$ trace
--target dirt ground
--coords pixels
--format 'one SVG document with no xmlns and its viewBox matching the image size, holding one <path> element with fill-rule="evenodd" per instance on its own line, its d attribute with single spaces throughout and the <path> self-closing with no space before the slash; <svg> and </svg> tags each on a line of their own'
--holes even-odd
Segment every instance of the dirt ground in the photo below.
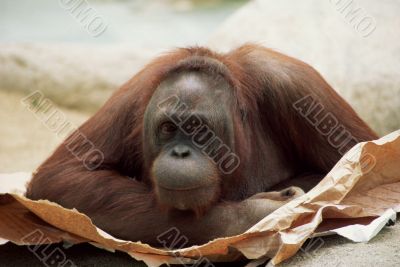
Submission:
<svg viewBox="0 0 400 267">
<path fill-rule="evenodd" d="M 8 172 L 27 171 L 32 171 L 49 155 L 62 140 L 58 137 L 56 133 L 47 127 L 42 118 L 37 118 L 34 113 L 29 110 L 21 101 L 26 95 L 16 94 L 0 90 L 0 120 L 1 124 L 0 133 L 0 172 L 4 173 Z M 59 110 L 64 113 L 68 121 L 78 126 L 87 119 L 88 115 L 61 108 Z"/>
<path fill-rule="evenodd" d="M 61 140 L 57 135 L 21 103 L 22 95 L 4 92 L 0 90 L 0 172 L 32 171 L 45 159 Z M 386 228 L 369 243 L 353 243 L 341 237 L 333 236 L 324 238 L 316 248 L 305 253 L 301 252 L 281 266 L 284 266 L 368 266 L 400 266 L 400 220 L 395 226 Z M 65 250 L 67 257 L 73 261 L 77 266 L 145 266 L 132 260 L 126 255 L 119 253 L 115 254 L 98 249 L 88 245 L 80 245 Z M 32 255 L 26 247 L 18 247 L 14 245 L 8 244 L 0 247 L 0 266 L 45 266 L 39 260 Z M 76 125 L 81 123 L 90 115 L 64 109 L 60 109 L 66 116 L 67 120 Z M 230 264 L 225 266 L 243 266 L 243 262 L 235 265 Z"/>
</svg>

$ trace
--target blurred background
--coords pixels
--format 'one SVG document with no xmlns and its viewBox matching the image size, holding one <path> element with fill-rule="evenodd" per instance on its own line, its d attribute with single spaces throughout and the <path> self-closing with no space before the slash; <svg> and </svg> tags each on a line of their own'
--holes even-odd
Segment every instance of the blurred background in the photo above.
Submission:
<svg viewBox="0 0 400 267">
<path fill-rule="evenodd" d="M 283 0 L 279 1 L 265 0 L 250 1 L 242 0 L 35 0 L 0 0 L 0 172 L 33 171 L 62 140 L 21 103 L 21 99 L 37 89 L 66 115 L 66 119 L 77 126 L 101 106 L 114 90 L 131 77 L 152 58 L 175 47 L 198 45 L 208 46 L 223 53 L 246 42 L 255 42 L 303 60 L 315 67 L 327 80 L 379 134 L 383 135 L 400 128 L 400 31 L 400 1 L 392 0 L 373 1 L 327 0 Z"/>
<path fill-rule="evenodd" d="M 317 69 L 326 79 L 355 109 L 368 124 L 382 136 L 400 128 L 400 0 L 282 0 L 278 1 L 268 0 L 37 0 L 0 0 L 0 172 L 33 171 L 64 138 L 46 125 L 46 118 L 38 116 L 24 105 L 22 100 L 33 92 L 38 91 L 65 117 L 65 122 L 78 126 L 99 108 L 115 89 L 131 77 L 150 60 L 160 54 L 176 47 L 196 45 L 203 45 L 224 53 L 247 42 L 254 42 L 303 60 Z M 346 266 L 350 263 L 355 266 L 399 266 L 399 243 L 400 227 L 395 227 L 392 231 L 386 230 L 369 244 L 354 244 L 335 237 L 325 239 L 324 249 L 309 257 L 309 253 L 301 253 L 281 266 Z M 80 266 L 140 266 L 126 255 L 108 253 L 88 246 L 83 250 L 81 246 L 73 246 L 66 254 Z M 1 266 L 42 266 L 27 249 L 5 244 L 0 251 Z"/>
</svg>

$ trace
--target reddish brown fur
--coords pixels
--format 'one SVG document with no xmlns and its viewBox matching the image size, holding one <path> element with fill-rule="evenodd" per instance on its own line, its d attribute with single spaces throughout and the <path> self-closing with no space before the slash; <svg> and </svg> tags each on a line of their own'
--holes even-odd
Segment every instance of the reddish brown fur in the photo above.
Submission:
<svg viewBox="0 0 400 267">
<path fill-rule="evenodd" d="M 232 85 L 236 102 L 234 113 L 236 150 L 241 160 L 241 167 L 226 181 L 222 181 L 222 189 L 219 201 L 237 201 L 242 200 L 257 192 L 262 192 L 282 181 L 310 174 L 324 176 L 341 157 L 339 152 L 328 143 L 326 139 L 292 107 L 293 103 L 302 97 L 310 94 L 324 105 L 326 111 L 333 114 L 358 141 L 376 139 L 376 135 L 357 115 L 353 110 L 324 80 L 313 68 L 300 61 L 256 45 L 245 45 L 226 54 L 217 54 L 205 48 L 198 47 L 179 49 L 158 58 L 152 62 L 114 93 L 101 109 L 78 129 L 105 155 L 105 161 L 95 171 L 88 171 L 65 147 L 66 140 L 38 169 L 29 185 L 27 196 L 33 199 L 49 199 L 69 208 L 75 208 L 89 215 L 100 227 L 121 237 L 152 243 L 156 243 L 155 236 L 169 227 L 177 224 L 193 243 L 205 241 L 225 233 L 214 233 L 194 232 L 193 226 L 197 221 L 188 215 L 180 213 L 167 215 L 156 207 L 156 199 L 148 178 L 149 170 L 143 167 L 142 142 L 143 116 L 147 104 L 158 85 L 169 73 L 183 69 L 198 69 L 222 76 Z M 131 222 L 133 229 L 126 229 Z M 215 64 L 209 64 L 210 57 Z"/>
</svg>

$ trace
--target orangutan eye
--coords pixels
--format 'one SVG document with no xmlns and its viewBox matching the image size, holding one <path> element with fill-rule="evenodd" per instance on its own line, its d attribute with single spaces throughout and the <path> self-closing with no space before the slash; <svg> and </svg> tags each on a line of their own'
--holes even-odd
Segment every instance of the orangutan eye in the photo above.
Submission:
<svg viewBox="0 0 400 267">
<path fill-rule="evenodd" d="M 170 135 L 176 132 L 177 128 L 177 127 L 174 123 L 170 122 L 164 122 L 162 125 L 161 123 L 160 132 L 165 135 Z"/>
</svg>

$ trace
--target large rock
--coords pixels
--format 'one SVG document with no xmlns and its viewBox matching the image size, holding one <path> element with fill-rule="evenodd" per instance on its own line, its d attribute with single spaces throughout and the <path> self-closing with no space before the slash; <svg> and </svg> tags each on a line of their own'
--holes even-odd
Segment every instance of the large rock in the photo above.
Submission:
<svg viewBox="0 0 400 267">
<path fill-rule="evenodd" d="M 252 1 L 239 10 L 224 22 L 222 26 L 213 34 L 209 41 L 210 47 L 225 51 L 235 47 L 245 42 L 256 42 L 300 59 L 314 66 L 343 97 L 348 100 L 355 109 L 371 126 L 381 134 L 387 133 L 400 128 L 400 15 L 400 1 L 394 0 L 375 1 L 371 0 L 360 1 L 344 0 L 307 0 L 299 1 L 283 0 L 279 1 L 267 0 Z"/>
<path fill-rule="evenodd" d="M 68 107 L 91 111 L 99 107 L 109 96 L 112 92 L 131 77 L 156 54 L 156 51 L 137 47 L 113 45 L 40 44 L 0 44 L 0 90 L 26 94 L 38 90 L 57 104 Z"/>
</svg>

